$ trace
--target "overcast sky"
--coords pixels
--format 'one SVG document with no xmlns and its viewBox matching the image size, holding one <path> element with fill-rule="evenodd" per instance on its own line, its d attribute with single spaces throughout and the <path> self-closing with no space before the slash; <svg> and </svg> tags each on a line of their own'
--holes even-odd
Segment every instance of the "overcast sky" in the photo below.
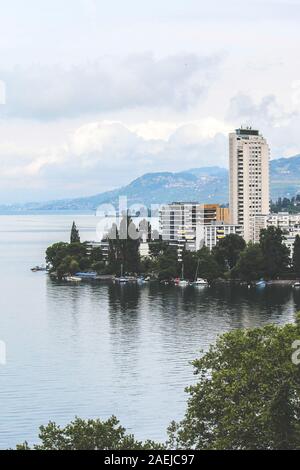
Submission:
<svg viewBox="0 0 300 470">
<path fill-rule="evenodd" d="M 176 171 L 195 167 L 216 165 L 227 166 L 227 133 L 241 124 L 250 124 L 260 129 L 270 143 L 272 158 L 285 157 L 300 153 L 300 54 L 300 0 L 254 0 L 250 2 L 206 0 L 12 0 L 1 3 L 0 26 L 0 96 L 6 103 L 0 105 L 0 203 L 6 203 L 90 195 L 120 186 L 147 172 L 160 171 Z"/>
</svg>

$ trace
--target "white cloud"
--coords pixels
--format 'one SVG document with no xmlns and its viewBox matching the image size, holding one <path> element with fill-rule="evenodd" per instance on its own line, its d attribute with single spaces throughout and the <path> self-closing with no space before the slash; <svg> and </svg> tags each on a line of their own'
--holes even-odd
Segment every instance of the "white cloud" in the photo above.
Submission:
<svg viewBox="0 0 300 470">
<path fill-rule="evenodd" d="M 15 185 L 20 186 L 28 184 L 39 189 L 43 183 L 48 189 L 48 200 L 57 190 L 57 186 L 64 196 L 70 195 L 74 196 L 74 188 L 82 194 L 91 194 L 127 183 L 134 178 L 146 172 L 155 171 L 178 171 L 197 166 L 220 164 L 226 164 L 226 133 L 228 129 L 226 125 L 213 119 L 177 124 L 169 123 L 157 125 L 155 122 L 145 123 L 128 126 L 120 122 L 105 121 L 89 123 L 80 127 L 71 134 L 64 144 L 57 147 L 25 149 L 21 146 L 0 144 L 0 164 L 1 172 L 0 181 L 2 189 Z M 161 126 L 171 135 L 157 136 L 155 129 Z M 63 197 L 60 192 L 56 197 Z M 169 133 L 172 126 L 173 131 Z M 144 139 L 142 133 L 146 135 Z"/>
<path fill-rule="evenodd" d="M 0 68 L 0 76 L 6 83 L 7 94 L 6 105 L 3 111 L 6 117 L 31 118 L 45 120 L 67 117 L 73 118 L 79 116 L 114 110 L 138 108 L 147 106 L 148 108 L 163 107 L 179 110 L 184 110 L 200 102 L 213 82 L 217 75 L 217 69 L 221 62 L 221 57 L 215 55 L 204 57 L 194 54 L 180 53 L 162 58 L 156 58 L 150 53 L 127 56 L 122 59 L 115 57 L 107 56 L 93 62 L 67 68 L 56 65 L 48 66 L 40 66 L 17 67 L 8 70 Z"/>
<path fill-rule="evenodd" d="M 260 125 L 278 127 L 286 126 L 290 124 L 293 118 L 298 117 L 298 110 L 286 111 L 274 95 L 269 95 L 265 96 L 257 103 L 248 95 L 241 93 L 231 98 L 228 117 L 233 120 L 241 119 L 247 124 L 256 123 L 256 125 Z"/>
</svg>

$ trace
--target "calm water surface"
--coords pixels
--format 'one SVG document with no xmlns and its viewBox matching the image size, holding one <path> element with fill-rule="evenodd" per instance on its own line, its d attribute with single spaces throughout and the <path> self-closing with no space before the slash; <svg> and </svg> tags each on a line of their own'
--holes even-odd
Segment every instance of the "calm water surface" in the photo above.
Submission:
<svg viewBox="0 0 300 470">
<path fill-rule="evenodd" d="M 184 388 L 194 381 L 192 366 L 188 363 L 198 356 L 201 349 L 207 350 L 218 334 L 239 327 L 251 327 L 273 322 L 281 324 L 293 320 L 295 311 L 300 308 L 300 295 L 287 288 L 269 288 L 262 292 L 237 289 L 199 290 L 188 288 L 162 287 L 152 284 L 148 286 L 76 285 L 56 284 L 43 273 L 31 274 L 30 267 L 42 263 L 45 249 L 48 245 L 59 240 L 67 242 L 73 218 L 77 223 L 83 239 L 95 239 L 95 217 L 89 216 L 50 215 L 32 216 L 0 216 L 0 340 L 5 341 L 7 349 L 7 364 L 0 367 L 0 448 L 5 449 L 25 440 L 37 442 L 38 427 L 51 419 L 63 425 L 76 416 L 106 418 L 115 414 L 127 428 L 139 438 L 166 439 L 165 430 L 171 420 L 181 418 L 184 412 L 186 399 Z"/>
</svg>

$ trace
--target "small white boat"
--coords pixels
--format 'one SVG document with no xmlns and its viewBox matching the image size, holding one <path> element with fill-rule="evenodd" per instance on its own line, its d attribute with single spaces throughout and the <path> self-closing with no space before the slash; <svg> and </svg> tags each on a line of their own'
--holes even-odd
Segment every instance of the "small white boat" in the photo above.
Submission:
<svg viewBox="0 0 300 470">
<path fill-rule="evenodd" d="M 197 279 L 193 284 L 194 286 L 201 287 L 207 287 L 209 284 L 207 280 L 202 278 L 197 278 Z"/>
<path fill-rule="evenodd" d="M 296 281 L 293 285 L 293 288 L 300 288 L 300 281 Z"/>
<path fill-rule="evenodd" d="M 115 282 L 119 283 L 120 284 L 127 284 L 129 281 L 129 279 L 124 276 L 123 271 L 124 271 L 123 264 L 121 266 L 121 273 L 120 277 L 115 278 Z"/>
<path fill-rule="evenodd" d="M 178 282 L 177 285 L 183 287 L 185 287 L 189 285 L 189 281 L 184 278 L 184 264 L 182 264 L 182 273 L 181 278 Z"/>
<path fill-rule="evenodd" d="M 195 275 L 195 281 L 193 282 L 193 286 L 200 287 L 205 287 L 209 286 L 209 284 L 207 280 L 202 278 L 199 278 L 198 275 L 200 263 L 200 260 L 198 260 L 197 267 Z"/>
<path fill-rule="evenodd" d="M 83 279 L 77 276 L 69 276 L 64 279 L 68 282 L 81 282 L 82 280 Z"/>
</svg>

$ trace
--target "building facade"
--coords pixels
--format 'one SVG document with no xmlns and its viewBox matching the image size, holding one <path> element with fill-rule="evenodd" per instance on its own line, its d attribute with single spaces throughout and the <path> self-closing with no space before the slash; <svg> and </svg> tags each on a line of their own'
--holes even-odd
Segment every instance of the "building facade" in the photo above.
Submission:
<svg viewBox="0 0 300 470">
<path fill-rule="evenodd" d="M 193 202 L 175 202 L 164 206 L 160 209 L 160 232 L 164 240 L 177 247 L 179 261 L 182 261 L 182 254 L 185 249 L 191 251 L 196 251 L 196 233 L 198 225 L 206 225 L 220 221 L 222 216 L 229 220 L 229 209 L 225 208 L 221 208 L 218 204 L 201 204 Z"/>
<path fill-rule="evenodd" d="M 258 216 L 254 218 L 254 232 L 255 242 L 258 243 L 259 241 L 260 231 L 269 227 L 272 226 L 280 228 L 283 231 L 285 238 L 284 244 L 289 248 L 291 257 L 293 256 L 295 237 L 300 234 L 300 214 L 290 214 L 287 212 L 282 212 L 262 216 Z"/>
<path fill-rule="evenodd" d="M 268 214 L 270 205 L 269 200 L 269 164 L 270 152 L 268 144 L 266 140 L 258 131 L 251 128 L 241 128 L 230 134 L 229 138 L 230 174 L 230 204 L 231 224 L 243 227 L 243 236 L 246 242 L 253 241 L 253 218 L 259 215 Z"/>
<path fill-rule="evenodd" d="M 228 235 L 232 234 L 236 234 L 242 236 L 243 231 L 243 227 L 238 225 L 234 225 L 220 222 L 214 222 L 210 224 L 202 224 L 197 226 L 196 237 L 196 249 L 198 250 L 204 246 L 205 246 L 211 250 L 217 245 L 219 241 L 223 239 Z"/>
</svg>

